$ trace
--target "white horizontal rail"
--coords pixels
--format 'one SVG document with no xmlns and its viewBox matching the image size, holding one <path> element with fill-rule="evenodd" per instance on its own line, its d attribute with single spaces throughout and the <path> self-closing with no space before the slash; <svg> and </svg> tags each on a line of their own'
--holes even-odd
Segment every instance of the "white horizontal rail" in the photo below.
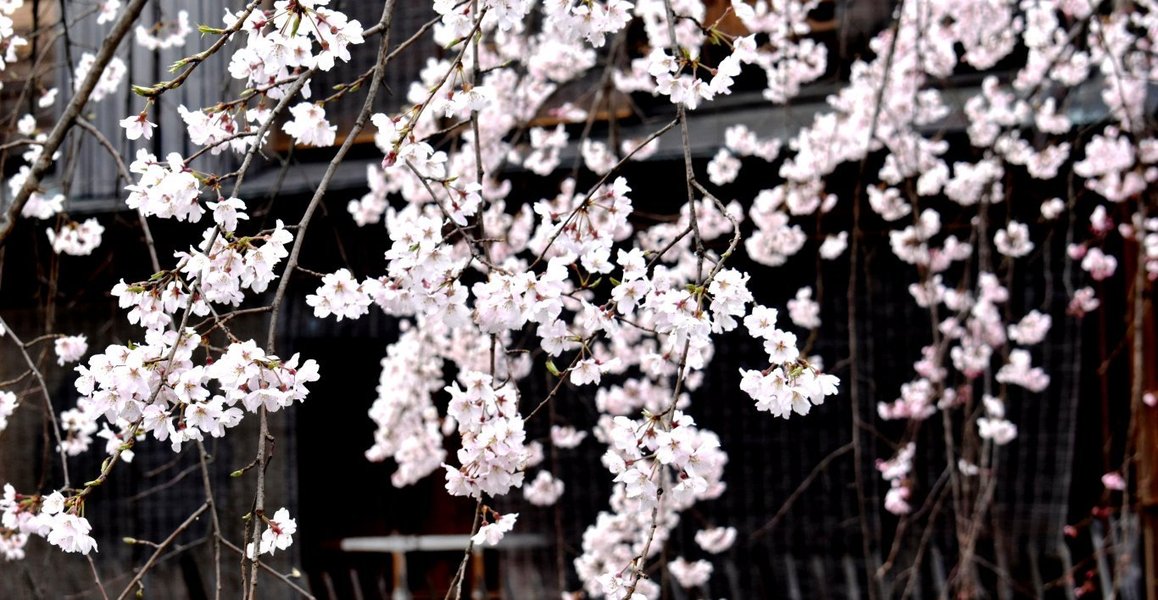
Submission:
<svg viewBox="0 0 1158 600">
<path fill-rule="evenodd" d="M 377 552 L 381 553 L 458 551 L 466 548 L 470 539 L 470 535 L 456 534 L 454 535 L 404 535 L 370 536 L 343 538 L 340 542 L 340 550 L 347 552 Z M 544 547 L 547 543 L 544 536 L 532 534 L 507 534 L 498 544 L 499 549 L 510 549 Z"/>
</svg>

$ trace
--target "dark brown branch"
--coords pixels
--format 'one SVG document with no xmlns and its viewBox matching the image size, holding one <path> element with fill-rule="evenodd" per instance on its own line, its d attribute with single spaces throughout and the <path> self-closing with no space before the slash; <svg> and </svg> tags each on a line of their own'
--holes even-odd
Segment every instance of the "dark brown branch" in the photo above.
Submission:
<svg viewBox="0 0 1158 600">
<path fill-rule="evenodd" d="M 378 57 L 372 81 L 359 115 L 335 156 L 330 162 L 324 175 L 299 222 L 293 246 L 287 260 L 286 267 L 271 304 L 271 313 L 266 347 L 273 353 L 281 307 L 293 272 L 297 266 L 306 231 L 313 215 L 325 194 L 338 168 L 353 145 L 359 133 L 364 127 L 373 109 L 373 104 L 384 76 L 388 56 L 389 32 L 395 1 L 387 0 L 384 5 L 382 15 L 379 22 L 384 32 L 379 48 Z M 264 512 L 266 448 L 269 431 L 266 410 L 262 406 L 260 414 L 257 487 L 255 495 L 253 537 L 255 542 L 261 526 L 261 518 Z M 253 561 L 255 566 L 251 574 L 247 598 L 255 598 L 257 579 L 256 565 L 260 565 L 260 559 L 255 555 Z"/>
<path fill-rule="evenodd" d="M 116 600 L 123 600 L 129 595 L 133 588 L 145 575 L 154 565 L 165 549 L 193 524 L 197 519 L 202 514 L 210 507 L 210 503 L 204 503 L 170 534 L 166 539 L 159 543 L 155 551 L 118 596 Z"/>
<path fill-rule="evenodd" d="M 835 460 L 853 449 L 852 443 L 847 443 L 832 452 L 820 461 L 788 497 L 775 514 L 768 522 L 750 535 L 750 540 L 755 540 L 772 532 L 791 509 L 795 503 L 811 485 L 828 467 Z"/>
<path fill-rule="evenodd" d="M 64 484 L 64 488 L 70 488 L 71 484 L 66 452 L 63 445 L 60 427 L 43 375 L 27 351 L 27 347 L 7 323 L 0 316 L 0 328 L 6 331 L 8 335 L 16 345 L 23 359 L 36 380 L 37 386 L 40 391 L 48 417 L 52 422 L 52 429 L 61 463 Z"/>
<path fill-rule="evenodd" d="M 218 39 L 207 49 L 188 57 L 179 60 L 174 66 L 175 68 L 186 67 L 179 75 L 172 80 L 146 88 L 142 87 L 134 87 L 134 92 L 151 99 L 167 91 L 178 87 L 195 71 L 197 67 L 223 47 L 231 39 L 232 35 L 241 29 L 249 16 L 256 8 L 260 4 L 260 0 L 253 0 L 238 14 L 232 26 L 220 32 Z"/>
<path fill-rule="evenodd" d="M 31 167 L 26 180 L 13 199 L 6 213 L 0 221 L 0 249 L 4 246 L 24 206 L 33 192 L 37 189 L 43 176 L 52 165 L 54 156 L 77 120 L 121 42 L 133 25 L 148 0 L 130 0 L 119 20 L 115 23 L 98 51 L 91 67 L 44 143 L 39 157 Z"/>
</svg>

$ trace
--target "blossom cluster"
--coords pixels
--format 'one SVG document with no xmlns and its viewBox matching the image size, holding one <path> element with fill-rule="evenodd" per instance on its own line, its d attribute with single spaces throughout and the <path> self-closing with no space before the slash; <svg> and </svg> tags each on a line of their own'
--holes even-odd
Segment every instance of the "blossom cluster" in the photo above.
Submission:
<svg viewBox="0 0 1158 600">
<path fill-rule="evenodd" d="M 202 248 L 209 247 L 208 251 L 194 248 L 174 255 L 180 260 L 178 269 L 157 274 L 147 281 L 128 284 L 122 280 L 111 291 L 122 309 L 129 309 L 127 316 L 129 322 L 156 331 L 170 326 L 176 313 L 182 309 L 201 316 L 211 313 L 210 303 L 237 306 L 243 301 L 245 289 L 259 293 L 264 291 L 275 278 L 274 268 L 289 254 L 285 246 L 293 239 L 281 221 L 277 221 L 273 230 L 253 236 L 227 238 L 212 228 L 206 230 Z"/>
<path fill-rule="evenodd" d="M 84 256 L 89 255 L 100 245 L 105 228 L 94 218 L 90 218 L 81 223 L 70 221 L 65 223 L 58 229 L 46 229 L 47 238 L 54 252 L 77 256 Z"/>
<path fill-rule="evenodd" d="M 360 226 L 384 221 L 391 240 L 385 275 L 358 280 L 345 270 L 326 275 L 310 302 L 319 317 L 357 318 L 370 299 L 388 314 L 413 319 L 383 360 L 382 383 L 370 417 L 379 425 L 370 459 L 396 458 L 395 485 L 408 484 L 431 471 L 441 453 L 441 436 L 457 429 L 461 443 L 458 466 L 445 465 L 450 493 L 475 496 L 503 493 L 517 480 L 529 502 L 545 506 L 558 500 L 564 483 L 546 470 L 525 477 L 535 460 L 517 412 L 518 396 L 493 382 L 525 376 L 530 361 L 493 351 L 530 332 L 551 361 L 548 367 L 572 386 L 595 386 L 596 403 L 603 415 L 631 419 L 644 410 L 656 416 L 676 409 L 676 426 L 649 425 L 671 439 L 651 458 L 611 468 L 618 481 L 612 502 L 616 520 L 633 522 L 634 542 L 584 553 L 582 572 L 592 594 L 630 586 L 626 579 L 598 578 L 623 571 L 639 550 L 650 524 L 648 511 L 630 511 L 627 504 L 658 502 L 664 524 L 696 500 L 718 496 L 723 455 L 713 434 L 698 433 L 690 416 L 679 412 L 689 404 L 687 393 L 673 394 L 672 379 L 679 378 L 685 391 L 697 388 L 713 353 L 712 335 L 734 330 L 750 311 L 749 275 L 733 268 L 698 271 L 692 237 L 679 233 L 695 228 L 700 242 L 727 239 L 746 215 L 738 202 L 720 203 L 705 197 L 682 209 L 677 221 L 636 230 L 630 218 L 634 208 L 627 179 L 613 175 L 584 194 L 573 179 L 563 180 L 559 194 L 508 211 L 509 183 L 492 178 L 499 160 L 508 160 L 544 177 L 552 174 L 570 138 L 563 127 L 531 129 L 526 146 L 508 141 L 508 133 L 559 85 L 579 72 L 591 49 L 627 22 L 622 2 L 543 5 L 542 35 L 517 38 L 507 32 L 522 26 L 527 3 L 481 3 L 488 10 L 477 26 L 487 35 L 505 42 L 461 53 L 462 66 L 479 65 L 482 79 L 469 81 L 454 60 L 430 60 L 407 96 L 414 109 L 371 117 L 384 161 L 368 170 L 369 192 L 347 209 Z M 728 93 L 734 77 L 757 53 L 753 37 L 732 41 L 732 55 L 713 67 L 712 94 Z M 467 119 L 478 113 L 478 130 L 464 135 L 457 153 L 438 152 L 423 139 L 439 128 L 437 118 Z M 435 39 L 446 44 L 470 33 L 476 19 L 469 7 L 439 3 Z M 704 98 L 694 83 L 706 68 L 693 59 L 659 74 L 689 108 Z M 794 357 L 780 358 L 796 386 L 818 396 L 835 393 L 835 378 Z M 775 161 L 781 144 L 739 127 L 729 133 L 731 155 Z M 607 175 L 615 166 L 613 147 L 595 139 L 578 144 L 586 168 Z M 667 40 L 663 2 L 639 2 L 635 7 L 653 41 Z M 694 58 L 704 39 L 687 20 L 676 23 L 680 49 L 655 44 Z M 445 417 L 434 403 L 443 369 L 453 364 L 459 372 Z M 793 191 L 790 201 L 765 210 L 779 212 L 786 232 L 788 216 L 817 210 L 820 205 Z M 619 89 L 656 85 L 644 62 L 636 62 L 634 73 L 617 72 L 614 78 Z M 763 243 L 790 257 L 804 244 L 775 231 Z M 552 429 L 552 444 L 561 449 L 583 441 L 580 432 Z M 816 305 L 803 296 L 794 315 L 806 325 L 816 323 Z M 571 60 L 548 65 L 542 59 L 561 52 L 568 46 Z M 675 10 L 694 15 L 699 3 L 679 2 Z M 515 78 L 510 66 L 526 61 L 528 71 Z M 721 178 L 736 167 L 721 157 Z M 788 353 L 788 346 L 771 344 L 777 357 Z M 392 196 L 406 201 L 400 210 L 390 206 Z M 649 454 L 642 438 L 635 458 Z M 573 109 L 567 118 L 584 119 L 583 110 Z M 663 501 L 652 495 L 667 485 Z M 718 252 L 708 251 L 709 261 L 720 261 Z"/>
<path fill-rule="evenodd" d="M 95 87 L 90 97 L 91 101 L 98 102 L 120 90 L 122 82 L 128 71 L 128 67 L 120 57 L 113 56 L 106 67 L 101 71 Z M 74 91 L 79 89 L 83 81 L 96 63 L 96 55 L 86 51 L 81 56 L 74 70 Z"/>
<path fill-rule="evenodd" d="M 28 44 L 27 40 L 21 36 L 16 34 L 14 27 L 13 14 L 23 6 L 23 0 L 9 0 L 0 4 L 0 71 L 5 71 L 9 63 L 17 62 L 19 49 Z"/>
<path fill-rule="evenodd" d="M 297 78 L 307 78 L 300 87 L 301 96 L 307 100 L 311 95 L 308 76 L 313 70 L 330 71 L 338 61 L 348 62 L 351 58 L 350 47 L 364 42 L 362 24 L 339 11 L 327 8 L 328 0 L 278 0 L 268 11 L 251 7 L 235 13 L 226 9 L 224 17 L 225 30 L 214 30 L 220 34 L 236 31 L 245 43 L 232 52 L 227 68 L 232 78 L 244 81 L 248 91 L 239 100 L 202 109 L 178 107 L 190 138 L 195 144 L 207 146 L 214 155 L 228 148 L 240 153 L 266 141 L 256 137 L 257 128 L 262 127 L 272 115 L 270 101 L 280 100 L 294 88 Z M 294 118 L 283 125 L 283 130 L 301 145 L 332 146 L 337 129 L 326 121 L 324 108 L 318 104 L 302 102 L 290 108 Z M 179 12 L 178 19 L 164 39 L 146 36 L 146 46 L 179 45 L 188 29 Z M 138 127 L 153 125 L 142 118 Z M 132 125 L 131 117 L 121 123 L 127 127 Z M 153 95 L 158 90 L 150 88 L 146 92 Z M 185 67 L 187 58 L 177 64 Z"/>
<path fill-rule="evenodd" d="M 240 20 L 240 31 L 245 34 L 245 45 L 235 51 L 230 58 L 229 71 L 233 78 L 244 80 L 253 87 L 268 87 L 265 92 L 274 98 L 280 98 L 276 85 L 297 70 L 316 68 L 325 71 L 331 70 L 338 60 L 350 61 L 350 46 L 364 42 L 362 24 L 339 11 L 326 8 L 329 0 L 277 0 L 271 10 L 256 10 L 234 13 L 227 10 L 224 19 L 226 26 L 235 27 Z M 314 44 L 321 48 L 315 51 Z"/>
<path fill-rule="evenodd" d="M 25 548 L 30 536 L 42 537 L 65 552 L 87 554 L 97 550 L 97 543 L 90 534 L 91 526 L 88 520 L 78 514 L 77 505 L 72 498 L 66 498 L 59 490 L 47 495 L 19 495 L 11 484 L 5 484 L 0 499 L 0 553 L 6 561 L 21 560 L 25 555 Z"/>
<path fill-rule="evenodd" d="M 774 309 L 757 305 L 744 320 L 745 326 L 754 337 L 764 340 L 764 348 L 771 366 L 764 370 L 741 369 L 740 389 L 755 399 L 757 409 L 770 412 L 773 416 L 787 418 L 794 412 L 801 415 L 807 415 L 813 405 L 822 404 L 826 396 L 835 395 L 837 391 L 838 379 L 832 375 L 822 373 L 801 359 L 794 334 L 776 327 L 778 312 Z"/>
<path fill-rule="evenodd" d="M 518 392 L 510 383 L 496 388 L 490 375 L 477 372 L 469 372 L 460 377 L 463 387 L 459 387 L 458 382 L 447 388 L 451 398 L 447 416 L 457 425 L 463 443 L 456 456 L 461 464 L 458 469 L 446 464 L 446 488 L 450 495 L 480 497 L 484 493 L 492 496 L 503 495 L 513 487 L 521 487 L 528 456 L 525 446 L 526 438 L 523 419 L 518 412 Z"/>
<path fill-rule="evenodd" d="M 638 556 L 642 561 L 658 553 L 679 521 L 677 514 L 697 501 L 718 497 L 726 489 L 721 477 L 727 459 L 715 434 L 697 426 L 692 417 L 674 409 L 669 417 L 648 413 L 641 419 L 604 416 L 595 433 L 609 445 L 602 462 L 616 476 L 611 501 L 612 512 L 602 512 L 583 535 L 583 552 L 574 562 L 587 593 L 622 599 L 625 591 L 632 587 L 646 598 L 658 593 L 658 583 L 634 575 L 631 568 Z M 716 539 L 717 531 L 702 536 L 707 546 L 722 551 L 729 543 L 726 531 L 723 539 Z M 653 510 L 657 528 L 651 532 Z"/>
<path fill-rule="evenodd" d="M 149 27 L 138 25 L 134 30 L 135 40 L 138 45 L 145 49 L 154 51 L 158 50 L 184 46 L 188 35 L 192 30 L 190 24 L 188 10 L 179 10 L 175 19 L 160 21 Z"/>
<path fill-rule="evenodd" d="M 131 454 L 124 455 L 122 444 L 132 445 L 138 437 L 149 436 L 159 441 L 168 441 L 175 453 L 186 442 L 224 435 L 226 430 L 239 424 L 245 411 L 256 412 L 260 409 L 276 411 L 308 396 L 305 384 L 318 379 L 317 365 L 312 359 L 301 363 L 297 354 L 285 361 L 263 351 L 252 341 L 233 344 L 209 366 L 194 364 L 193 354 L 203 340 L 190 328 L 183 332 L 151 330 L 147 332 L 144 343 L 131 346 L 111 345 L 77 368 L 76 389 L 81 395 L 76 407 L 61 414 L 65 452 L 75 455 L 88 449 L 100 418 L 105 419 L 100 435 L 108 440 L 107 452 L 111 455 L 121 452 L 121 459 L 131 460 Z"/>
<path fill-rule="evenodd" d="M 496 546 L 506 533 L 512 530 L 518 517 L 518 513 L 509 513 L 507 514 L 499 515 L 495 521 L 482 525 L 474 536 L 472 536 L 472 542 L 477 545 Z"/>
<path fill-rule="evenodd" d="M 878 460 L 876 466 L 882 477 L 891 484 L 885 496 L 884 503 L 885 509 L 891 513 L 898 515 L 908 514 L 911 510 L 909 499 L 912 492 L 908 475 L 912 470 L 912 464 L 916 448 L 915 444 L 911 442 L 900 449 L 895 456 L 888 460 Z"/>
<path fill-rule="evenodd" d="M 140 176 L 136 183 L 125 188 L 130 193 L 126 199 L 127 207 L 141 211 L 141 215 L 175 219 L 179 221 L 199 222 L 205 211 L 200 202 L 201 185 L 195 173 L 188 167 L 180 153 L 170 153 L 162 163 L 153 155 L 142 149 L 137 152 L 135 159 L 129 166 L 129 171 Z"/>
<path fill-rule="evenodd" d="M 443 386 L 442 374 L 443 360 L 431 347 L 432 343 L 425 339 L 422 329 L 407 327 L 396 342 L 390 346 L 381 362 L 382 367 L 378 387 L 378 397 L 370 408 L 369 415 L 376 426 L 373 445 L 365 454 L 370 461 L 381 461 L 391 456 L 398 465 L 398 470 L 391 476 L 392 483 L 398 487 L 414 483 L 438 469 L 444 461 L 446 453 L 443 447 L 439 415 L 432 399 Z"/>
<path fill-rule="evenodd" d="M 66 218 L 58 220 L 57 224 L 44 230 L 51 247 L 55 253 L 77 256 L 90 255 L 101 244 L 104 228 L 96 218 L 89 218 L 81 222 Z M 19 156 L 28 164 L 20 166 L 18 171 L 7 182 L 9 191 L 14 195 L 24 186 L 31 172 L 30 165 L 40 158 L 48 133 L 39 130 L 36 117 L 31 113 L 25 113 L 17 122 L 16 131 L 27 139 L 26 150 Z M 50 193 L 42 189 L 33 189 L 20 212 L 21 217 L 46 221 L 52 219 L 65 212 L 65 195 L 60 193 Z M 45 109 L 54 106 L 57 89 L 53 88 L 41 94 L 36 103 L 38 108 Z M 6 7 L 0 5 L 0 45 L 4 44 L 5 13 Z M 5 62 L 0 59 L 0 72 Z M 21 4 L 11 2 L 8 7 Z"/>
</svg>

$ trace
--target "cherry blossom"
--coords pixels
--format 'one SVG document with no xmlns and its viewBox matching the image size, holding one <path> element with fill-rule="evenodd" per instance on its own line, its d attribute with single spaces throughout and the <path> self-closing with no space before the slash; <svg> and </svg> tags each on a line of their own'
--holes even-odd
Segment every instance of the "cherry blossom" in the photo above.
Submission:
<svg viewBox="0 0 1158 600">
<path fill-rule="evenodd" d="M 998 418 L 992 418 L 980 417 L 977 421 L 979 431 L 978 434 L 982 439 L 991 439 L 996 445 L 1005 445 L 1017 437 L 1017 427 L 1007 420 Z"/>
<path fill-rule="evenodd" d="M 714 554 L 719 554 L 725 552 L 733 546 L 737 536 L 737 530 L 733 527 L 717 527 L 715 528 L 705 529 L 698 531 L 695 535 L 695 541 L 704 551 Z"/>
<path fill-rule="evenodd" d="M 98 546 L 95 541 L 89 534 L 91 530 L 91 525 L 85 518 L 69 513 L 62 512 L 52 517 L 49 522 L 50 530 L 46 538 L 49 543 L 58 547 L 65 552 L 85 554 L 96 551 Z"/>
<path fill-rule="evenodd" d="M 102 24 L 113 21 L 121 7 L 121 0 L 103 0 L 98 3 L 98 14 L 97 23 Z"/>
<path fill-rule="evenodd" d="M 1158 279 L 1158 219 L 1146 213 L 1145 192 L 1158 178 L 1158 143 L 1145 130 L 1149 51 L 1158 37 L 1152 10 L 1098 10 L 1080 1 L 900 3 L 891 25 L 870 38 L 864 57 L 840 68 L 849 78 L 797 127 L 776 137 L 722 121 L 723 146 L 706 151 L 707 165 L 689 163 L 688 198 L 662 216 L 634 211 L 653 191 L 619 162 L 670 154 L 672 135 L 620 137 L 591 127 L 604 109 L 557 99 L 599 67 L 607 69 L 601 94 L 653 94 L 685 129 L 689 112 L 712 109 L 755 74 L 769 103 L 786 104 L 829 71 L 826 46 L 814 37 L 813 0 L 731 1 L 737 34 L 716 27 L 699 1 L 435 1 L 430 39 L 442 48 L 398 94 L 400 109 L 369 115 L 378 151 L 364 170 L 367 192 L 345 205 L 357 226 L 382 224 L 389 246 L 380 264 L 313 273 L 296 262 L 313 203 L 299 226 L 263 223 L 264 208 L 246 192 L 222 187 L 231 179 L 240 188 L 247 168 L 225 173 L 211 157 L 232 149 L 241 165 L 265 153 L 275 125 L 299 146 L 332 147 L 341 135 L 334 105 L 366 90 L 371 73 L 323 92 L 310 76 L 353 60 L 352 49 L 386 28 L 368 28 L 320 0 L 283 0 L 224 12 L 222 28 L 199 26 L 216 49 L 177 60 L 172 69 L 185 74 L 213 59 L 238 88 L 195 107 L 165 97 L 182 79 L 131 88 L 147 100 L 143 111 L 119 121 L 125 139 L 154 141 L 149 107 L 175 106 L 183 145 L 159 158 L 142 149 L 131 159 L 124 206 L 189 234 L 143 281 L 122 281 L 110 291 L 139 335 L 93 353 L 74 372 L 79 401 L 58 414 L 61 452 L 77 456 L 100 438 L 105 452 L 127 462 L 136 443 L 164 442 L 177 452 L 192 442 L 226 435 L 250 414 L 280 411 L 306 399 L 319 366 L 295 353 L 288 359 L 229 328 L 229 310 L 262 304 L 276 315 L 290 278 L 312 273 L 321 282 L 304 296 L 315 317 L 356 320 L 378 309 L 401 323 L 382 360 L 366 459 L 395 462 L 392 484 L 406 486 L 440 470 L 449 494 L 482 499 L 521 490 L 526 502 L 544 507 L 560 500 L 568 472 L 544 470 L 544 443 L 554 450 L 599 448 L 612 490 L 606 508 L 586 530 L 573 565 L 587 595 L 634 599 L 658 596 L 657 556 L 675 554 L 682 512 L 725 492 L 726 442 L 693 419 L 723 333 L 752 337 L 764 354 L 746 357 L 735 386 L 772 417 L 804 416 L 837 392 L 841 381 L 821 367 L 841 360 L 812 338 L 831 333 L 820 317 L 822 281 L 767 286 L 774 268 L 865 257 L 866 230 L 885 238 L 929 337 L 912 347 L 912 372 L 875 398 L 879 418 L 904 421 L 896 455 L 880 462 L 886 511 L 903 516 L 922 504 L 929 484 L 912 474 L 919 428 L 935 414 L 966 433 L 942 460 L 964 476 L 985 478 L 992 458 L 1019 434 L 1004 403 L 1034 402 L 1051 378 L 1034 360 L 1056 319 L 1078 318 L 1100 307 L 1098 292 L 1117 275 L 1123 240 L 1139 247 L 1138 268 Z M 29 536 L 41 536 L 70 553 L 96 551 L 78 492 L 21 495 L 5 487 L 0 549 L 8 559 L 20 559 Z M 58 254 L 88 255 L 102 243 L 102 223 L 72 212 L 71 191 L 42 186 L 27 196 L 20 218 L 53 221 L 36 229 Z M 533 407 L 557 398 L 519 398 L 533 370 L 594 405 L 593 428 L 550 422 L 550 439 L 527 440 Z M 1067 315 L 1005 287 L 1027 266 L 1050 256 L 1069 220 L 1066 248 Z M 23 161 L 7 184 L 14 195 L 37 176 L 32 166 L 52 149 L 41 111 L 17 119 Z M 183 47 L 192 28 L 185 10 L 136 25 L 136 44 L 149 51 Z M 288 548 L 297 524 L 283 507 L 268 519 L 249 556 Z M 707 585 L 713 564 L 681 557 L 666 562 L 667 574 L 689 589 Z M 499 515 L 485 505 L 473 543 L 493 545 L 512 529 L 518 514 Z M 1 70 L 29 43 L 15 34 L 11 1 L 0 3 Z M 98 76 L 93 103 L 121 89 L 128 65 L 117 56 Z M 725 552 L 739 535 L 733 527 L 697 531 L 696 544 L 710 554 Z M 88 353 L 84 335 L 55 340 L 59 367 Z M 1089 85 L 1105 114 L 1077 119 L 1076 87 Z M 93 6 L 98 26 L 119 19 L 120 1 Z M 85 51 L 73 67 L 75 93 L 97 59 Z M 948 89 L 943 84 L 962 72 L 981 73 L 979 86 Z M 17 395 L 0 390 L 0 430 L 17 407 Z M 861 166 L 854 193 L 835 182 L 849 165 Z M 54 107 L 56 90 L 28 90 L 39 109 Z M 1042 199 L 1068 176 L 1072 165 L 1072 194 Z M 779 309 L 809 336 L 778 321 Z M 963 122 L 962 137 L 941 133 Z M 627 29 L 640 43 L 623 48 Z"/>
<path fill-rule="evenodd" d="M 481 526 L 476 534 L 471 538 L 473 543 L 478 545 L 493 546 L 497 545 L 502 539 L 506 533 L 512 530 L 518 517 L 518 513 L 509 513 L 503 515 L 493 522 Z"/>
<path fill-rule="evenodd" d="M 64 195 L 58 194 L 49 197 L 39 193 L 35 193 L 30 196 L 29 200 L 21 212 L 21 216 L 28 218 L 35 218 L 43 220 L 49 219 L 63 211 Z"/>
<path fill-rule="evenodd" d="M 790 317 L 795 325 L 808 329 L 813 329 L 818 327 L 822 324 L 819 317 L 820 307 L 816 302 L 812 300 L 812 290 L 809 288 L 802 288 L 796 292 L 795 298 L 787 303 Z"/>
<path fill-rule="evenodd" d="M 578 430 L 573 427 L 552 426 L 550 434 L 553 445 L 562 448 L 577 448 L 587 436 L 587 432 Z"/>
<path fill-rule="evenodd" d="M 256 554 L 275 554 L 277 550 L 284 550 L 293 544 L 293 535 L 297 530 L 296 520 L 290 517 L 287 508 L 280 508 L 275 512 L 273 517 L 265 519 L 266 528 L 262 532 Z M 254 543 L 250 542 L 247 546 L 247 556 L 251 559 L 255 558 Z"/>
<path fill-rule="evenodd" d="M 549 506 L 555 504 L 564 492 L 564 483 L 554 477 L 546 471 L 540 471 L 532 481 L 524 486 L 523 493 L 528 502 L 537 506 Z"/>
<path fill-rule="evenodd" d="M 492 376 L 477 372 L 467 372 L 461 379 L 466 387 L 460 388 L 458 382 L 445 389 L 452 395 L 448 414 L 458 425 L 463 444 L 457 455 L 462 467 L 456 469 L 448 465 L 443 465 L 446 472 L 446 489 L 450 494 L 480 497 L 483 492 L 492 496 L 506 493 L 510 488 L 522 485 L 527 457 L 525 446 L 526 437 L 523 420 L 517 411 L 517 392 L 509 383 L 496 389 L 492 385 Z"/>
<path fill-rule="evenodd" d="M 1090 274 L 1091 278 L 1097 281 L 1103 280 L 1113 275 L 1117 267 L 1117 260 L 1114 256 L 1104 253 L 1100 248 L 1094 247 L 1087 250 L 1081 260 L 1081 267 Z"/>
<path fill-rule="evenodd" d="M 1109 472 L 1101 476 L 1101 481 L 1103 485 L 1107 490 L 1118 491 L 1122 491 L 1126 489 L 1125 481 L 1119 473 L 1115 472 Z"/>
<path fill-rule="evenodd" d="M 177 14 L 177 19 L 170 21 L 161 21 L 147 28 L 139 24 L 134 31 L 137 44 L 142 47 L 149 50 L 157 50 L 184 46 L 187 36 L 192 30 L 189 21 L 189 15 L 187 11 L 181 9 Z"/>
<path fill-rule="evenodd" d="M 127 72 L 127 67 L 121 58 L 114 56 L 102 72 L 91 96 L 92 101 L 98 102 L 120 89 L 122 80 Z M 85 51 L 81 56 L 74 70 L 74 85 L 78 88 L 96 61 L 96 55 Z"/>
<path fill-rule="evenodd" d="M 337 127 L 326 121 L 324 109 L 320 105 L 312 103 L 300 103 L 290 108 L 293 119 L 287 122 L 282 126 L 284 131 L 292 137 L 297 143 L 307 146 L 330 146 L 335 143 Z"/>
<path fill-rule="evenodd" d="M 687 561 L 682 557 L 677 557 L 668 562 L 668 568 L 672 575 L 681 586 L 685 588 L 695 588 L 705 584 L 713 571 L 712 564 L 704 560 L 699 560 L 692 562 Z"/>
<path fill-rule="evenodd" d="M 911 442 L 901 448 L 894 457 L 888 460 L 878 460 L 876 467 L 881 473 L 883 479 L 890 482 L 890 487 L 885 496 L 884 507 L 888 512 L 897 515 L 903 515 L 911 512 L 911 506 L 908 501 L 911 491 L 907 477 L 912 468 L 912 461 L 914 457 L 916 448 L 915 444 Z"/>
<path fill-rule="evenodd" d="M 1034 243 L 1030 241 L 1028 227 L 1013 220 L 1005 229 L 1000 230 L 995 234 L 994 243 L 998 251 L 1006 256 L 1015 257 L 1026 256 L 1034 247 Z"/>
<path fill-rule="evenodd" d="M 1027 350 L 1019 349 L 1009 352 L 1009 361 L 999 369 L 995 377 L 998 382 L 1018 385 L 1034 392 L 1039 392 L 1045 389 L 1049 384 L 1050 379 L 1040 367 L 1031 367 L 1031 357 Z"/>
<path fill-rule="evenodd" d="M 229 233 L 236 231 L 239 220 L 248 220 L 248 216 L 244 211 L 246 207 L 245 203 L 241 200 L 232 196 L 231 198 L 221 199 L 215 202 L 207 202 L 206 206 L 213 211 L 213 218 L 215 223 L 222 228 L 223 231 Z"/>
<path fill-rule="evenodd" d="M 323 285 L 317 290 L 318 294 L 311 294 L 306 297 L 307 304 L 314 307 L 314 315 L 319 318 L 324 318 L 333 314 L 339 322 L 344 318 L 355 319 L 367 313 L 371 300 L 360 285 L 353 278 L 349 271 L 345 269 L 323 276 Z"/>
<path fill-rule="evenodd" d="M 47 229 L 46 234 L 54 252 L 77 256 L 89 255 L 100 245 L 104 228 L 95 218 L 90 218 L 81 223 L 71 221 L 66 223 L 59 229 Z"/>
<path fill-rule="evenodd" d="M 1050 220 L 1058 219 L 1057 218 L 1065 208 L 1065 203 L 1059 198 L 1052 198 L 1042 204 L 1040 212 L 1043 218 Z"/>
<path fill-rule="evenodd" d="M 9 419 L 19 405 L 17 397 L 14 393 L 7 391 L 0 391 L 0 432 L 7 428 Z"/>
<path fill-rule="evenodd" d="M 152 139 L 153 131 L 157 126 L 155 123 L 149 121 L 147 113 L 142 112 L 135 116 L 130 116 L 120 121 L 120 125 L 125 129 L 126 138 L 130 140 L 135 140 L 143 138 L 147 140 Z"/>
<path fill-rule="evenodd" d="M 88 346 L 86 336 L 82 335 L 57 338 L 54 343 L 54 349 L 57 356 L 57 361 L 59 365 L 79 360 L 88 351 Z"/>
<path fill-rule="evenodd" d="M 1041 342 L 1049 331 L 1052 323 L 1050 315 L 1041 313 L 1033 309 L 1027 314 L 1017 324 L 1008 326 L 1008 335 L 1011 340 L 1022 345 L 1033 345 Z"/>
<path fill-rule="evenodd" d="M 828 236 L 824 241 L 818 251 L 823 258 L 827 260 L 833 260 L 839 257 L 844 252 L 847 247 L 847 232 L 842 232 L 835 235 Z"/>
</svg>

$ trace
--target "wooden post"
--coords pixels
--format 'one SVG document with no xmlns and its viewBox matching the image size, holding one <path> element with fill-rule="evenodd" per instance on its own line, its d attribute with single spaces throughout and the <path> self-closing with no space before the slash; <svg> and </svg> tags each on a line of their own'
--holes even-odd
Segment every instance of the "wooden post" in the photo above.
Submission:
<svg viewBox="0 0 1158 600">
<path fill-rule="evenodd" d="M 1138 508 L 1143 536 L 1142 556 L 1145 586 L 1145 597 L 1149 600 L 1158 600 L 1158 408 L 1144 405 L 1138 409 L 1139 433 L 1137 451 L 1137 482 Z M 1133 373 L 1133 377 L 1142 377 L 1146 393 L 1158 395 L 1158 337 L 1152 300 L 1147 300 L 1143 323 L 1143 373 Z"/>
<path fill-rule="evenodd" d="M 471 562 L 472 567 L 471 586 L 471 596 L 472 600 L 486 600 L 487 596 L 485 571 L 484 554 L 482 550 L 476 546 L 472 551 Z"/>
<path fill-rule="evenodd" d="M 1131 350 L 1131 415 L 1137 438 L 1127 441 L 1127 449 L 1133 441 L 1133 457 L 1136 476 L 1136 505 L 1142 537 L 1142 545 L 1138 559 L 1142 564 L 1145 597 L 1149 600 L 1158 600 L 1158 407 L 1147 405 L 1143 400 L 1147 394 L 1158 394 L 1158 343 L 1153 302 L 1150 294 L 1155 286 L 1146 276 L 1143 252 L 1138 239 L 1125 243 L 1123 256 L 1127 281 L 1133 282 L 1128 291 L 1129 320 L 1130 326 L 1127 341 Z"/>
<path fill-rule="evenodd" d="M 393 576 L 393 588 L 391 598 L 393 600 L 412 600 L 412 595 L 408 587 L 408 579 L 407 564 L 405 552 L 400 550 L 392 552 Z"/>
</svg>

